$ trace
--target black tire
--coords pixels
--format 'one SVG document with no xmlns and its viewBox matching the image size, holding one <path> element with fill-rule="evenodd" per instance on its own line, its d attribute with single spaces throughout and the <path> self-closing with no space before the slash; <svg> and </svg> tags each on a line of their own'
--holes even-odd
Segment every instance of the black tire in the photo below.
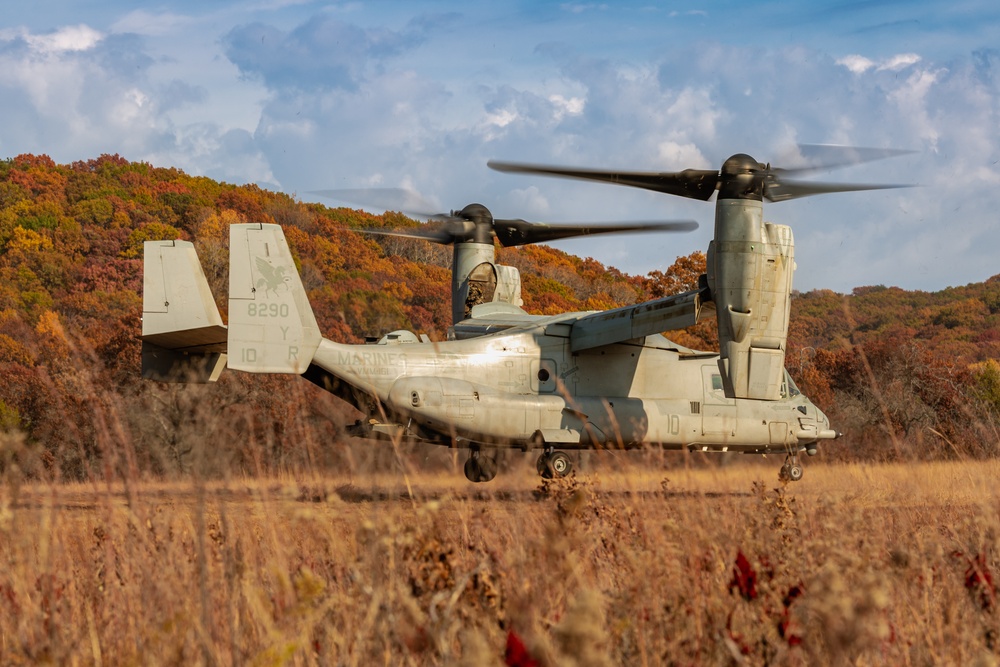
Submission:
<svg viewBox="0 0 1000 667">
<path fill-rule="evenodd" d="M 497 476 L 498 466 L 496 460 L 488 457 L 481 457 L 478 461 L 479 470 L 479 477 L 478 481 L 483 482 L 488 482 L 493 480 Z"/>
<path fill-rule="evenodd" d="M 791 465 L 788 470 L 788 479 L 794 482 L 796 482 L 802 479 L 804 473 L 803 468 L 799 465 Z"/>
<path fill-rule="evenodd" d="M 572 470 L 572 462 L 568 455 L 564 452 L 556 451 L 549 457 L 548 464 L 548 468 L 551 476 L 556 477 L 566 477 Z"/>
<path fill-rule="evenodd" d="M 546 479 L 550 479 L 552 475 L 549 465 L 549 458 L 545 453 L 539 454 L 536 464 L 536 469 L 539 475 Z"/>
<path fill-rule="evenodd" d="M 479 482 L 481 477 L 482 472 L 480 462 L 478 459 L 470 457 L 466 462 L 464 466 L 464 473 L 468 480 L 472 482 Z"/>
</svg>

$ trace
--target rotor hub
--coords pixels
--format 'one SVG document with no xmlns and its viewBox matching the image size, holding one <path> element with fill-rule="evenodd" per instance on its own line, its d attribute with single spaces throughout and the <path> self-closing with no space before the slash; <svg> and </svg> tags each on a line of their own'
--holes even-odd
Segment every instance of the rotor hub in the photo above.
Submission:
<svg viewBox="0 0 1000 667">
<path fill-rule="evenodd" d="M 488 208 L 481 204 L 474 203 L 466 206 L 460 211 L 454 214 L 457 217 L 469 222 L 473 223 L 473 227 L 466 234 L 456 235 L 455 242 L 471 242 L 493 245 L 493 227 L 494 219 Z"/>
<path fill-rule="evenodd" d="M 735 154 L 725 161 L 719 174 L 719 190 L 718 199 L 742 199 L 763 201 L 765 179 L 767 172 L 767 167 L 761 164 L 747 154 Z"/>
</svg>

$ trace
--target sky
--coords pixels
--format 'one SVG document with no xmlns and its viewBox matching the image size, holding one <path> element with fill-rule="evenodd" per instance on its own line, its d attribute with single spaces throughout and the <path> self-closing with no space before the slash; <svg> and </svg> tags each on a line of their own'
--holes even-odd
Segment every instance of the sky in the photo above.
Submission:
<svg viewBox="0 0 1000 667">
<path fill-rule="evenodd" d="M 111 154 L 237 184 L 251 183 L 331 206 L 343 204 L 314 194 L 322 189 L 408 188 L 442 213 L 481 202 L 497 217 L 571 223 L 693 219 L 701 224 L 697 232 L 566 240 L 552 245 L 637 275 L 667 268 L 676 257 L 705 249 L 712 235 L 714 205 L 612 185 L 498 173 L 487 168 L 489 159 L 624 170 L 718 169 L 728 156 L 741 152 L 779 168 L 803 165 L 798 144 L 830 144 L 911 150 L 907 155 L 818 174 L 821 180 L 909 184 L 914 188 L 824 195 L 765 205 L 765 219 L 794 228 L 796 259 L 795 289 L 849 292 L 857 286 L 882 285 L 931 291 L 985 280 L 1000 273 L 1000 4 L 994 0 L 772 1 L 460 2 L 429 1 L 189 0 L 153 3 L 130 0 L 36 0 L 5 5 L 0 24 L 0 159 L 43 152 L 61 164 Z"/>
</svg>

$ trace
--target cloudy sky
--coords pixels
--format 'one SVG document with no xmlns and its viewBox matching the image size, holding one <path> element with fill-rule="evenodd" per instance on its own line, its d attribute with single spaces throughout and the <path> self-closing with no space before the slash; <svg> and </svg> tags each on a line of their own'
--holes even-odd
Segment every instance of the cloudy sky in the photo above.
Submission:
<svg viewBox="0 0 1000 667">
<path fill-rule="evenodd" d="M 253 183 L 333 205 L 309 193 L 328 188 L 408 187 L 442 211 L 476 201 L 489 206 L 496 216 L 558 222 L 695 218 L 702 227 L 695 233 L 563 241 L 557 247 L 638 274 L 668 266 L 676 257 L 707 246 L 714 216 L 713 205 L 613 186 L 500 174 L 485 167 L 488 159 L 652 171 L 718 167 L 732 153 L 745 152 L 776 166 L 800 165 L 797 142 L 911 149 L 912 154 L 819 175 L 822 179 L 919 184 L 915 189 L 828 195 L 765 206 L 765 218 L 795 228 L 798 289 L 829 288 L 846 293 L 856 286 L 881 284 L 934 291 L 1000 275 L 1000 5 L 995 0 L 770 2 L 618 0 L 614 3 L 434 1 L 315 2 L 306 0 L 184 0 L 150 3 L 133 0 L 37 0 L 6 5 L 0 19 L 0 158 L 44 152 L 61 164 L 110 153 L 235 183 Z"/>
</svg>

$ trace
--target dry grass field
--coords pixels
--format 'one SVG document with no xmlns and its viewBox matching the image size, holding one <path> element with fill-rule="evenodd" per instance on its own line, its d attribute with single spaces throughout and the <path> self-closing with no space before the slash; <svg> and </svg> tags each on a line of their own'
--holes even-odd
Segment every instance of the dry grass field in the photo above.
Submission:
<svg viewBox="0 0 1000 667">
<path fill-rule="evenodd" d="M 635 454 L 554 482 L 540 482 L 528 462 L 515 462 L 491 484 L 469 485 L 459 472 L 359 474 L 173 483 L 116 482 L 85 485 L 27 485 L 8 482 L 0 490 L 0 664 L 89 665 L 726 665 L 730 664 L 993 665 L 1000 650 L 998 464 L 994 461 L 899 465 L 834 465 L 810 460 L 803 481 L 785 486 L 776 478 L 780 459 L 741 459 L 720 468 L 697 461 L 663 470 L 653 455 Z"/>
</svg>

